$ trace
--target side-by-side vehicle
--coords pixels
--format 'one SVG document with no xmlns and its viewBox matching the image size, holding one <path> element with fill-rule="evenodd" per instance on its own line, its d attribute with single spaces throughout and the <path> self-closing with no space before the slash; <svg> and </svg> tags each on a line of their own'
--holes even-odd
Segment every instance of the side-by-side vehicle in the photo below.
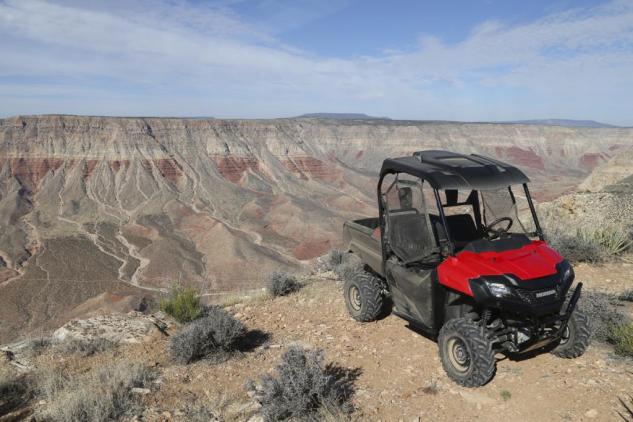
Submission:
<svg viewBox="0 0 633 422">
<path fill-rule="evenodd" d="M 572 358 L 582 355 L 589 344 L 590 333 L 588 319 L 576 306 L 583 285 L 579 283 L 571 290 L 575 274 L 568 261 L 546 243 L 528 187 L 529 178 L 514 166 L 479 155 L 466 155 L 443 151 L 420 151 L 411 156 L 384 160 L 378 182 L 378 217 L 345 222 L 344 239 L 348 250 L 361 258 L 365 268 L 345 281 L 344 294 L 348 310 L 352 317 L 361 322 L 373 321 L 390 311 L 406 320 L 420 331 L 437 340 L 442 364 L 449 377 L 461 385 L 473 387 L 487 383 L 495 374 L 497 353 L 515 355 L 547 348 L 559 357 Z"/>
</svg>

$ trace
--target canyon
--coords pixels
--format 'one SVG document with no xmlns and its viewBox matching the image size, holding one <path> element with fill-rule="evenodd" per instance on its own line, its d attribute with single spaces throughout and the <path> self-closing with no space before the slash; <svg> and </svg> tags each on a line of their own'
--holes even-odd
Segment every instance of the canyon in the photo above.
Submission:
<svg viewBox="0 0 633 422">
<path fill-rule="evenodd" d="M 489 155 L 520 166 L 530 176 L 536 200 L 544 202 L 574 191 L 592 170 L 633 146 L 633 128 L 588 128 L 510 124 L 404 121 L 375 119 L 350 121 L 312 118 L 245 120 L 93 117 L 45 115 L 11 117 L 0 121 L 0 343 L 23 333 L 55 327 L 75 316 L 104 309 L 134 307 L 141 298 L 154 296 L 176 283 L 197 286 L 209 300 L 228 292 L 258 290 L 272 271 L 304 271 L 311 260 L 340 245 L 341 224 L 345 219 L 376 214 L 375 179 L 383 158 L 408 155 L 417 150 L 440 149 Z"/>
</svg>

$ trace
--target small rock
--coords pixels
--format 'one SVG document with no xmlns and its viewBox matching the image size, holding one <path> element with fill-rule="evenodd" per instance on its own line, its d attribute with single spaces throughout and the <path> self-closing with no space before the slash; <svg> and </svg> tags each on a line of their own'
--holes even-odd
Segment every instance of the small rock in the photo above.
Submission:
<svg viewBox="0 0 633 422">
<path fill-rule="evenodd" d="M 585 414 L 586 417 L 590 418 L 594 418 L 598 416 L 598 411 L 595 409 L 589 409 Z"/>
<path fill-rule="evenodd" d="M 147 388 L 141 388 L 135 387 L 131 389 L 131 392 L 135 394 L 140 394 L 144 395 L 152 393 L 151 392 L 151 390 Z"/>
<path fill-rule="evenodd" d="M 264 420 L 263 416 L 259 415 L 255 415 L 250 418 L 249 418 L 247 422 L 264 422 Z"/>
</svg>

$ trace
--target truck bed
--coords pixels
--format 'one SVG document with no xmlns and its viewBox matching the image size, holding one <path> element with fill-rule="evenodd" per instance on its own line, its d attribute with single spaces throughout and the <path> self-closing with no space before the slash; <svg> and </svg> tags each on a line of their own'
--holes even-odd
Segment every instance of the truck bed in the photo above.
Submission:
<svg viewBox="0 0 633 422">
<path fill-rule="evenodd" d="M 375 272 L 382 275 L 382 254 L 380 238 L 379 220 L 378 217 L 346 221 L 344 224 L 343 237 L 345 245 L 348 251 L 352 252 L 359 256 L 363 263 L 366 264 Z"/>
</svg>

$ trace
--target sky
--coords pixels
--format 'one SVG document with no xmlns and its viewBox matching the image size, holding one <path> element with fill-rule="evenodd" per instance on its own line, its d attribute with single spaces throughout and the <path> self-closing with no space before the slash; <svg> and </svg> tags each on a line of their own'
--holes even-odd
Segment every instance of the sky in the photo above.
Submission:
<svg viewBox="0 0 633 422">
<path fill-rule="evenodd" d="M 261 118 L 284 117 L 316 112 L 362 113 L 399 119 L 434 120 L 494 121 L 552 118 L 591 119 L 618 125 L 633 126 L 633 0 L 596 1 L 580 0 L 457 0 L 453 1 L 393 0 L 212 0 L 118 0 L 98 1 L 76 0 L 0 0 L 0 116 L 46 113 L 129 116 L 209 116 L 221 118 Z"/>
</svg>

